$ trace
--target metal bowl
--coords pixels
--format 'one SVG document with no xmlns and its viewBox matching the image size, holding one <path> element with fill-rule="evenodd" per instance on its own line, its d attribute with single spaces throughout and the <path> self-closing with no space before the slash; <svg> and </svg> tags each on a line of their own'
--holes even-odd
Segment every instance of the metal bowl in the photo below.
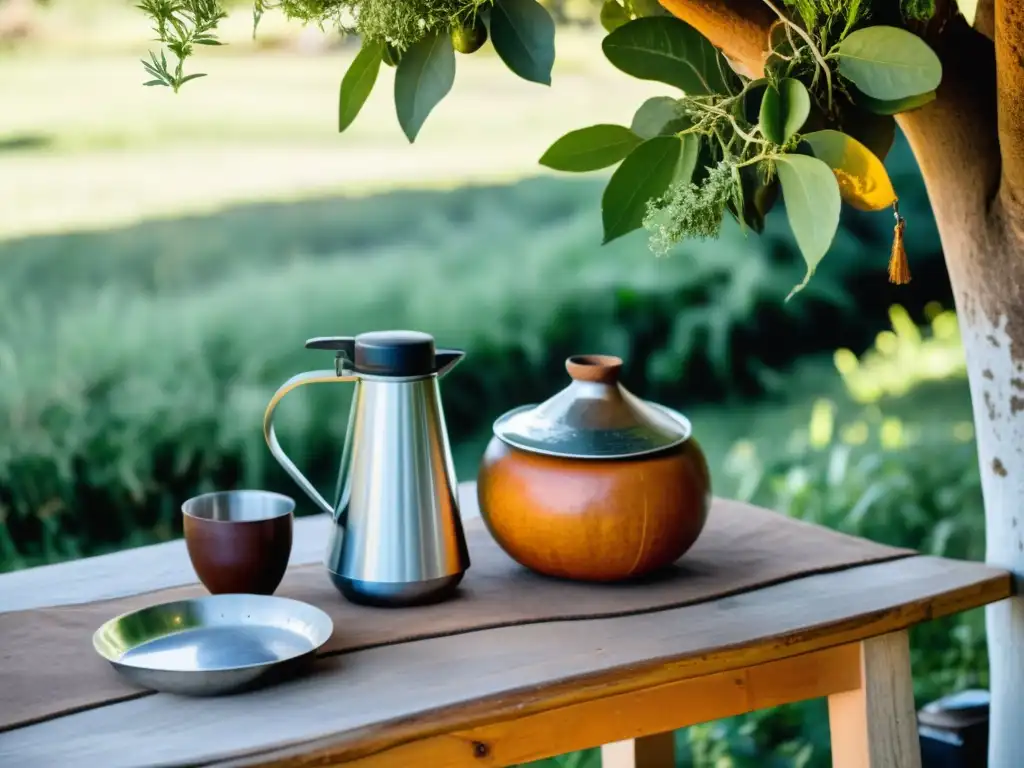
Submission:
<svg viewBox="0 0 1024 768">
<path fill-rule="evenodd" d="M 94 649 L 121 674 L 136 683 L 152 690 L 191 696 L 211 696 L 248 690 L 283 678 L 300 670 L 330 638 L 334 626 L 328 615 L 312 605 L 281 597 L 246 594 L 224 594 L 159 604 L 117 616 L 100 627 L 93 636 Z"/>
</svg>

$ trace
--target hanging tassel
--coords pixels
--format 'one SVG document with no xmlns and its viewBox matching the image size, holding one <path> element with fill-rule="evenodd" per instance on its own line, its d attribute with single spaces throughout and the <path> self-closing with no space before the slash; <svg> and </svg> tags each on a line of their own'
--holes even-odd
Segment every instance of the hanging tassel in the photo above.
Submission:
<svg viewBox="0 0 1024 768">
<path fill-rule="evenodd" d="M 898 202 L 893 202 L 895 222 L 894 236 L 888 270 L 890 283 L 901 285 L 909 283 L 911 278 L 904 242 L 905 219 L 899 215 Z"/>
</svg>

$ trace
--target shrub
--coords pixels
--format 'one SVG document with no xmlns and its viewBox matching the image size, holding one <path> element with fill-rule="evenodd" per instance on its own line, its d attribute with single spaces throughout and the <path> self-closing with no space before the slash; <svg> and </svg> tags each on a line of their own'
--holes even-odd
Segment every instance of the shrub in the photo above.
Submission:
<svg viewBox="0 0 1024 768">
<path fill-rule="evenodd" d="M 16 568 L 178 535 L 180 500 L 205 489 L 245 485 L 295 490 L 271 460 L 259 433 L 262 409 L 279 383 L 298 370 L 331 365 L 329 356 L 302 350 L 305 337 L 386 327 L 415 327 L 434 333 L 442 343 L 467 347 L 470 355 L 445 384 L 445 403 L 455 443 L 480 430 L 507 407 L 541 399 L 565 384 L 564 357 L 587 349 L 619 354 L 628 359 L 627 383 L 638 392 L 670 402 L 719 398 L 730 391 L 757 392 L 773 382 L 769 374 L 803 353 L 871 336 L 882 314 L 861 313 L 845 281 L 864 267 L 860 234 L 837 246 L 832 263 L 796 301 L 782 302 L 803 271 L 786 231 L 747 239 L 734 227 L 713 247 L 687 247 L 665 259 L 652 259 L 641 239 L 599 248 L 593 182 L 538 179 L 513 185 L 236 209 L 216 216 L 145 224 L 111 232 L 33 238 L 4 244 L 0 270 L 0 421 L 6 437 L 0 446 L 0 568 Z M 331 482 L 348 403 L 341 389 L 293 395 L 281 410 L 282 439 L 315 481 Z M 471 478 L 477 458 L 468 454 L 459 471 Z"/>
</svg>

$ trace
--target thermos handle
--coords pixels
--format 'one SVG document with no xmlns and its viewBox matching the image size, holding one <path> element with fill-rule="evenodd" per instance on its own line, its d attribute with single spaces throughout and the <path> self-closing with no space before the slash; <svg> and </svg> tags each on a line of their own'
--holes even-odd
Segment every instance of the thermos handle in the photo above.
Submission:
<svg viewBox="0 0 1024 768">
<path fill-rule="evenodd" d="M 276 435 L 273 424 L 273 415 L 276 408 L 285 395 L 300 386 L 316 383 L 354 382 L 360 378 L 356 375 L 340 375 L 334 370 L 316 370 L 295 375 L 283 384 L 274 395 L 267 406 L 264 417 L 264 433 L 265 439 L 273 456 L 298 485 L 324 512 L 333 517 L 335 513 L 334 507 L 323 497 L 286 454 L 281 447 Z"/>
</svg>

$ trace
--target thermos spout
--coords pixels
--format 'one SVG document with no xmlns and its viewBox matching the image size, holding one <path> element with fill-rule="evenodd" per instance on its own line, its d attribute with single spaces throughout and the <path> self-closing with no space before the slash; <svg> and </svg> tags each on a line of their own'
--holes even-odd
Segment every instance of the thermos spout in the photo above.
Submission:
<svg viewBox="0 0 1024 768">
<path fill-rule="evenodd" d="M 464 358 L 466 353 L 463 351 L 451 349 L 437 349 L 435 355 L 435 362 L 436 372 L 439 378 L 444 376 L 448 373 Z"/>
</svg>

